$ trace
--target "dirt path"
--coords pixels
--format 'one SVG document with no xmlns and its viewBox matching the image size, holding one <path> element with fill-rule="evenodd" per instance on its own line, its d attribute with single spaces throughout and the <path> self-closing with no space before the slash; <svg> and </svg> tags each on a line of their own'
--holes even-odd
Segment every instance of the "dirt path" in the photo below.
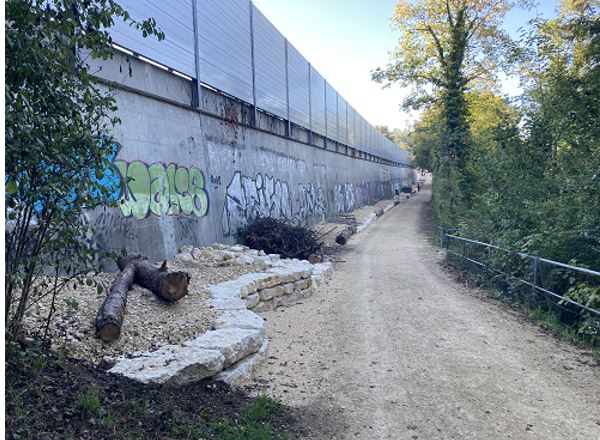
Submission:
<svg viewBox="0 0 600 440">
<path fill-rule="evenodd" d="M 415 439 L 600 439 L 600 370 L 588 355 L 551 337 L 506 308 L 480 298 L 477 293 L 453 281 L 437 264 L 441 255 L 428 240 L 425 228 L 428 223 L 430 193 L 427 187 L 414 198 L 390 211 L 361 234 L 351 240 L 329 284 L 303 303 L 266 313 L 271 342 L 268 362 L 259 373 L 257 384 L 299 410 L 308 438 Z"/>
</svg>

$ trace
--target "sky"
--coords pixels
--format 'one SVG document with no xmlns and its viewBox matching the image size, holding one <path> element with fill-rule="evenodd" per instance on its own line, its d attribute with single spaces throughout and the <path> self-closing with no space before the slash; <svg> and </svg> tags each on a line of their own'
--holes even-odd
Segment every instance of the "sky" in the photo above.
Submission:
<svg viewBox="0 0 600 440">
<path fill-rule="evenodd" d="M 370 72 L 378 67 L 384 67 L 389 60 L 389 52 L 395 48 L 399 36 L 389 27 L 396 0 L 253 0 L 255 4 L 278 29 L 338 91 L 341 95 L 373 125 L 386 125 L 391 128 L 406 128 L 408 123 L 419 116 L 415 113 L 409 114 L 402 111 L 399 104 L 409 92 L 396 85 L 383 90 L 381 85 L 372 81 Z M 547 18 L 554 16 L 555 0 L 541 0 L 536 7 L 529 11 L 516 9 L 507 14 L 505 26 L 506 30 L 516 36 L 518 29 L 538 13 Z M 504 88 L 507 93 L 515 94 L 518 90 L 516 80 L 504 81 Z"/>
</svg>

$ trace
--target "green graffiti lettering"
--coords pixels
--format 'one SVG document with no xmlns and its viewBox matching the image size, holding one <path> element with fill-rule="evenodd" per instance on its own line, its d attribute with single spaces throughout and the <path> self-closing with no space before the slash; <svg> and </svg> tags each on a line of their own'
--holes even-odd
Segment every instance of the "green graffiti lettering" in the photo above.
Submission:
<svg viewBox="0 0 600 440">
<path fill-rule="evenodd" d="M 179 200 L 177 193 L 175 189 L 175 174 L 178 167 L 174 164 L 169 164 L 166 171 L 167 173 L 169 188 L 169 200 L 170 206 L 168 212 L 169 215 L 179 215 L 180 211 Z"/>
<path fill-rule="evenodd" d="M 150 209 L 152 213 L 159 216 L 167 213 L 169 209 L 169 184 L 166 171 L 162 163 L 154 163 L 148 169 L 150 180 Z"/>
<path fill-rule="evenodd" d="M 196 168 L 191 168 L 189 172 L 189 185 L 192 196 L 192 209 L 195 215 L 199 217 L 206 215 L 208 208 L 208 197 L 206 192 L 204 189 L 204 178 L 200 170 Z"/>
<path fill-rule="evenodd" d="M 129 197 L 131 204 L 131 211 L 133 216 L 138 219 L 142 219 L 147 216 L 150 204 L 150 176 L 147 168 L 145 164 L 139 161 L 134 161 L 129 164 L 127 171 L 129 193 Z"/>
<path fill-rule="evenodd" d="M 192 167 L 190 169 L 172 164 L 154 163 L 149 166 L 140 161 L 127 162 L 122 160 L 116 160 L 113 164 L 121 176 L 121 192 L 120 209 L 124 216 L 140 219 L 145 218 L 150 211 L 157 216 L 186 214 L 201 217 L 207 215 L 209 202 L 205 186 L 204 176 L 199 169 Z"/>
<path fill-rule="evenodd" d="M 187 215 L 192 214 L 192 196 L 189 192 L 189 174 L 187 169 L 182 167 L 178 167 L 175 174 L 175 189 L 178 195 L 179 199 L 179 204 L 183 213 Z"/>
<path fill-rule="evenodd" d="M 127 162 L 120 160 L 115 160 L 114 164 L 121 177 L 121 191 L 122 197 L 119 202 L 120 208 L 122 213 L 126 218 L 132 215 L 131 205 L 129 203 L 129 195 L 127 177 Z"/>
</svg>

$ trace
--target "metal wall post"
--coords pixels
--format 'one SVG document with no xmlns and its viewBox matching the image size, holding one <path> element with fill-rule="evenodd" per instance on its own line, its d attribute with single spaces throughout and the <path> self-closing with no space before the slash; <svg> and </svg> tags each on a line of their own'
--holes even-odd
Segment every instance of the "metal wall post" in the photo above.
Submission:
<svg viewBox="0 0 600 440">
<path fill-rule="evenodd" d="M 312 77 L 311 72 L 312 68 L 310 63 L 308 63 L 308 85 L 309 97 L 308 95 L 309 101 L 309 138 L 308 140 L 311 145 L 313 144 L 313 131 L 312 108 Z"/>
<path fill-rule="evenodd" d="M 291 136 L 290 108 L 289 89 L 289 69 L 288 46 L 288 41 L 289 40 L 285 39 L 285 62 L 286 96 L 286 106 L 287 110 L 286 117 L 286 136 Z"/>
<path fill-rule="evenodd" d="M 327 82 L 328 81 L 324 80 L 324 103 L 325 129 L 324 144 L 324 148 L 327 149 L 328 128 L 328 123 L 327 102 Z"/>
<path fill-rule="evenodd" d="M 199 28 L 198 17 L 198 0 L 192 0 L 193 25 L 194 45 L 195 67 L 195 77 L 193 81 L 193 88 L 192 105 L 199 108 L 202 108 L 202 94 L 200 65 L 201 61 L 200 56 Z"/>
<path fill-rule="evenodd" d="M 336 140 L 335 138 L 336 144 L 336 152 L 339 152 L 339 94 L 336 90 Z"/>
<path fill-rule="evenodd" d="M 255 127 L 258 125 L 257 110 L 256 86 L 255 84 L 256 80 L 255 65 L 255 55 L 254 32 L 254 23 L 253 16 L 254 6 L 251 0 L 249 3 L 250 17 L 250 27 L 251 49 L 251 59 L 252 81 L 252 97 L 253 101 L 252 105 L 253 115 L 253 124 Z"/>
<path fill-rule="evenodd" d="M 350 142 L 349 141 L 349 133 L 348 114 L 348 103 L 346 100 L 345 113 L 346 129 L 346 133 L 345 137 L 346 141 L 345 143 L 347 146 Z M 346 150 L 347 152 L 347 149 Z"/>
</svg>

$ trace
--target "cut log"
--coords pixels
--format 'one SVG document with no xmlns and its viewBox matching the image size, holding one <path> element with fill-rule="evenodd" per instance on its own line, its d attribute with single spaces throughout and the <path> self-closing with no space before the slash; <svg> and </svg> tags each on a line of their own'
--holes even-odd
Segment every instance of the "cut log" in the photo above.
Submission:
<svg viewBox="0 0 600 440">
<path fill-rule="evenodd" d="M 187 295 L 190 277 L 187 272 L 168 272 L 166 260 L 161 267 L 157 268 L 144 257 L 140 256 L 129 256 L 127 257 L 120 257 L 117 261 L 117 265 L 121 269 L 133 262 L 135 265 L 135 276 L 133 282 L 138 285 L 151 291 L 156 295 L 165 300 L 170 302 L 174 302 Z"/>
<path fill-rule="evenodd" d="M 96 320 L 96 326 L 101 339 L 105 342 L 109 342 L 113 341 L 119 337 L 124 316 L 128 292 L 133 284 L 136 268 L 136 263 L 132 261 L 124 267 L 116 277 L 104 302 L 97 313 Z"/>
<path fill-rule="evenodd" d="M 357 228 L 353 227 L 347 227 L 339 233 L 336 237 L 336 243 L 340 244 L 341 245 L 345 245 L 350 236 L 354 234 Z"/>
</svg>

